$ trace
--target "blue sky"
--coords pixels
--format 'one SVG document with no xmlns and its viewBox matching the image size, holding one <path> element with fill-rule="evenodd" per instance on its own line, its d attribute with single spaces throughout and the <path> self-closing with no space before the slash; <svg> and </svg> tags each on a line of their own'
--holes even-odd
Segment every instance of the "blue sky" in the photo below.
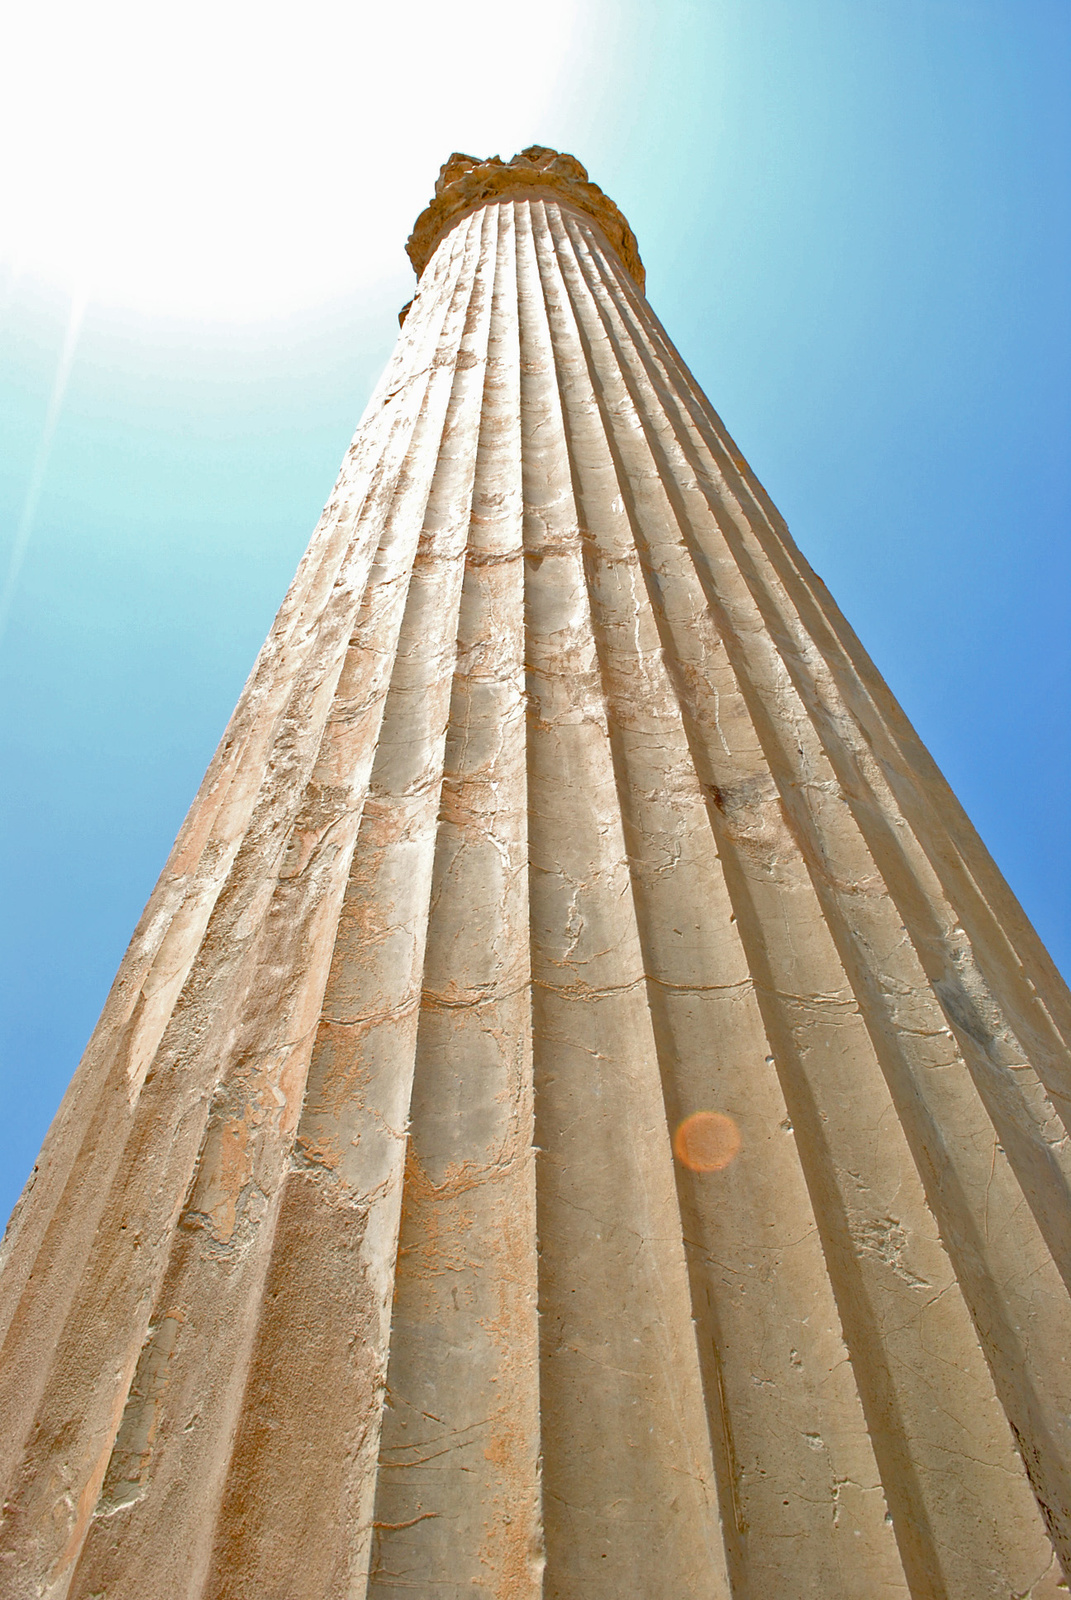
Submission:
<svg viewBox="0 0 1071 1600">
<path fill-rule="evenodd" d="M 4 748 L 0 1213 L 12 1205 L 95 1020 L 127 941 L 321 508 L 413 285 L 403 240 L 451 149 L 508 155 L 531 141 L 571 149 L 626 212 L 640 240 L 653 305 L 924 737 L 1060 965 L 1071 971 L 1068 687 L 1071 141 L 1071 10 L 1064 0 L 664 0 L 548 0 L 538 14 L 484 0 L 398 9 L 316 0 L 301 8 L 230 0 L 174 11 L 116 0 L 87 11 L 66 0 L 42 0 L 0 36 L 0 142 L 21 157 L 0 184 L 0 580 L 8 600 L 0 651 Z"/>
</svg>

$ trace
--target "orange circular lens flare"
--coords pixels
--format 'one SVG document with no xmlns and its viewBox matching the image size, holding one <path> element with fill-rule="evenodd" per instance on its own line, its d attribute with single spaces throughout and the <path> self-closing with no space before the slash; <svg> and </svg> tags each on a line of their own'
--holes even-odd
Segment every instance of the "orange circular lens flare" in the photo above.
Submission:
<svg viewBox="0 0 1071 1600">
<path fill-rule="evenodd" d="M 711 1172 L 721 1170 L 731 1164 L 741 1148 L 741 1136 L 735 1121 L 727 1115 L 716 1112 L 697 1112 L 684 1120 L 677 1129 L 673 1141 L 674 1154 L 683 1165 L 696 1172 Z"/>
</svg>

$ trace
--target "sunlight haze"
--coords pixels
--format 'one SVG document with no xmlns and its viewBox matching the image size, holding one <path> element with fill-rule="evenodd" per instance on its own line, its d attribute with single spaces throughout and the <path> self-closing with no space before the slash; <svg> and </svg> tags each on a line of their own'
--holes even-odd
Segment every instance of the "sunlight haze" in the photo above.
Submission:
<svg viewBox="0 0 1071 1600">
<path fill-rule="evenodd" d="M 67 0 L 8 8 L 0 40 L 0 140 L 9 157 L 0 174 L 0 258 L 62 284 L 75 284 L 98 300 L 161 312 L 226 317 L 275 315 L 341 292 L 391 266 L 430 184 L 432 159 L 448 144 L 510 153 L 531 139 L 579 42 L 571 0 L 542 0 L 536 25 L 529 11 L 480 0 L 457 7 L 421 0 L 398 6 L 311 0 L 302 6 L 197 0 L 177 9 L 113 0 L 86 7 Z"/>
</svg>

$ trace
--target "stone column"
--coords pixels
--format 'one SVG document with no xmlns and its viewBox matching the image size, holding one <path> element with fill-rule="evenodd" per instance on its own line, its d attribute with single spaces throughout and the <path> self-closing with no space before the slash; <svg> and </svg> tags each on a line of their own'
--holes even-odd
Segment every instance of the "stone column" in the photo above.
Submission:
<svg viewBox="0 0 1071 1600">
<path fill-rule="evenodd" d="M 421 285 L 331 498 L 149 905 L 6 1238 L 0 1302 L 1 1593 L 15 1600 L 354 1600 L 402 1591 L 448 1600 L 768 1600 L 1056 1600 L 1071 1562 L 1071 1155 L 1066 1134 L 1071 998 L 946 784 L 649 309 L 632 232 L 574 159 L 536 147 L 509 163 L 452 157 L 410 243 Z"/>
</svg>

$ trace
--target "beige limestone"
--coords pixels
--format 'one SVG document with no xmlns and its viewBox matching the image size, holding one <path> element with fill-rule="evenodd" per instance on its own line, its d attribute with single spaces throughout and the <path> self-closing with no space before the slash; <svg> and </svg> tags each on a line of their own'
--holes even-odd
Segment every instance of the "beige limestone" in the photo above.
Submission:
<svg viewBox="0 0 1071 1600">
<path fill-rule="evenodd" d="M 509 163 L 453 156 L 411 242 L 420 288 L 332 496 L 142 921 L 7 1236 L 0 1290 L 0 1596 L 21 1600 L 346 1600 L 402 1592 L 447 1600 L 681 1600 L 1056 1600 L 1071 1560 L 1070 997 L 948 788 L 642 298 L 642 270 L 629 227 L 573 159 L 536 147 Z M 740 1149 L 707 1171 L 674 1156 L 679 1125 L 704 1111 L 733 1121 Z"/>
</svg>

